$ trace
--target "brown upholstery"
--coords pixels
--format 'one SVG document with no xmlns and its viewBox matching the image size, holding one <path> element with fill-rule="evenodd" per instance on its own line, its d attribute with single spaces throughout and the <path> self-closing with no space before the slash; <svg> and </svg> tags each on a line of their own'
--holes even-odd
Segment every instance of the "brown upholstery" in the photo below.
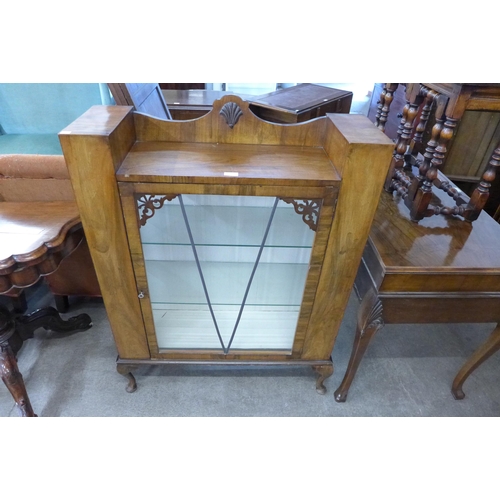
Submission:
<svg viewBox="0 0 500 500">
<path fill-rule="evenodd" d="M 0 201 L 70 201 L 75 199 L 63 155 L 15 155 L 0 155 Z"/>
<path fill-rule="evenodd" d="M 0 155 L 0 201 L 23 201 L 28 202 L 43 201 L 74 200 L 74 194 L 63 155 L 17 155 Z M 79 295 L 84 296 L 102 296 L 90 255 L 86 240 L 84 240 L 80 246 L 68 257 L 61 264 L 57 271 L 44 278 L 55 296 Z M 19 297 L 23 290 L 14 290 L 6 294 L 12 297 Z"/>
</svg>

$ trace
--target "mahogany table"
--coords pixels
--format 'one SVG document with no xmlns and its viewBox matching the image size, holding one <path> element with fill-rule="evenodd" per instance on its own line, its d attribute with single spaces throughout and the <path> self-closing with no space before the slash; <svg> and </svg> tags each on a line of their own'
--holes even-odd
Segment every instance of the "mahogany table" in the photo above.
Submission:
<svg viewBox="0 0 500 500">
<path fill-rule="evenodd" d="M 452 384 L 452 393 L 457 400 L 464 397 L 462 386 L 469 375 L 500 347 L 500 225 L 483 211 L 477 220 L 471 224 L 454 217 L 434 216 L 415 223 L 409 220 L 409 212 L 404 203 L 383 191 L 355 283 L 356 292 L 361 300 L 352 354 L 343 380 L 335 393 L 337 402 L 344 402 L 363 356 L 374 334 L 386 324 L 417 323 L 498 323 L 490 336 L 463 365 Z M 449 197 L 443 193 L 437 196 L 449 205 Z"/>
<path fill-rule="evenodd" d="M 62 260 L 78 247 L 83 238 L 83 231 L 75 202 L 56 201 L 58 202 L 0 202 L 0 294 L 4 294 L 15 288 L 25 288 L 34 284 L 43 276 L 50 274 L 56 270 Z M 22 416 L 35 416 L 15 356 L 25 340 L 33 336 L 33 331 L 40 327 L 50 330 L 62 332 L 85 330 L 91 327 L 91 318 L 85 313 L 64 321 L 53 307 L 43 308 L 24 316 L 12 312 L 10 308 L 0 303 L 0 376 L 11 393 Z"/>
</svg>

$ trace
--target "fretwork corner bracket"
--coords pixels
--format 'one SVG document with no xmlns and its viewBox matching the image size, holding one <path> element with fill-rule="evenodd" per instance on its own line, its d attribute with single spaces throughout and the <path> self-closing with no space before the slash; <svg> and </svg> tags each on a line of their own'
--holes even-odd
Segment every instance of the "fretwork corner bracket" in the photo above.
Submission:
<svg viewBox="0 0 500 500">
<path fill-rule="evenodd" d="M 161 209 L 166 201 L 171 201 L 178 195 L 167 195 L 163 196 L 151 195 L 138 195 L 136 198 L 138 211 L 140 216 L 139 222 L 140 226 L 145 226 L 147 220 L 153 217 L 155 213 L 155 211 Z"/>
<path fill-rule="evenodd" d="M 296 213 L 302 216 L 303 222 L 308 225 L 311 230 L 316 231 L 317 229 L 317 222 L 321 205 L 320 200 L 295 199 L 291 198 L 281 198 L 285 203 L 292 204 Z"/>
</svg>

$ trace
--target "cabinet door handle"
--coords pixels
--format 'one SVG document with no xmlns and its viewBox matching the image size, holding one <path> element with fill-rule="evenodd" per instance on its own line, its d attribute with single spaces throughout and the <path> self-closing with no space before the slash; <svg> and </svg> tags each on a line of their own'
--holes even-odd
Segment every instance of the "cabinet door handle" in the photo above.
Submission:
<svg viewBox="0 0 500 500">
<path fill-rule="evenodd" d="M 140 291 L 138 295 L 138 298 L 143 299 L 145 296 L 146 295 L 142 292 L 144 291 Z"/>
</svg>

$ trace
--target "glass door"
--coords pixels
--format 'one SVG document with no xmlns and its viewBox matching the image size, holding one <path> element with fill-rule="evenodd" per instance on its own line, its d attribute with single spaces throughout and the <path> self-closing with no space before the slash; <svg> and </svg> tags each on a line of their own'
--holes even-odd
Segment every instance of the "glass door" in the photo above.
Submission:
<svg viewBox="0 0 500 500">
<path fill-rule="evenodd" d="M 191 349 L 220 350 L 225 353 L 241 350 L 292 350 L 315 234 L 314 230 L 319 210 L 319 202 L 314 200 L 295 200 L 267 197 L 214 195 L 151 195 L 137 194 L 136 198 L 142 247 L 157 344 L 160 350 Z"/>
</svg>

